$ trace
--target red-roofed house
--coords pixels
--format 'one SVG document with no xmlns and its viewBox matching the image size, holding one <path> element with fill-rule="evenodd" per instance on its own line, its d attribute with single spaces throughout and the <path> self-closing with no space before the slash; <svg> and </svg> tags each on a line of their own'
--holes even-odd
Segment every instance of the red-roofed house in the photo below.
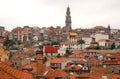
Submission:
<svg viewBox="0 0 120 79">
<path fill-rule="evenodd" d="M 60 49 L 53 46 L 44 46 L 43 51 L 43 55 L 46 56 L 57 56 L 58 54 L 58 50 Z"/>
<path fill-rule="evenodd" d="M 103 26 L 95 26 L 94 29 L 105 29 L 105 27 Z"/>
<path fill-rule="evenodd" d="M 95 50 L 84 50 L 83 53 L 85 57 L 89 57 L 92 56 L 97 57 L 97 54 Z"/>
<path fill-rule="evenodd" d="M 84 57 L 82 53 L 77 51 L 73 51 L 71 55 L 69 55 L 69 59 L 73 62 L 77 62 L 78 61 L 83 60 Z"/>
<path fill-rule="evenodd" d="M 69 61 L 67 58 L 61 57 L 63 58 L 56 58 L 49 60 L 46 62 L 46 66 L 49 66 L 54 69 L 60 68 L 58 69 L 64 69 L 67 64 Z"/>
<path fill-rule="evenodd" d="M 69 77 L 68 73 L 65 72 L 59 69 L 55 69 L 57 70 L 52 70 L 50 73 L 49 71 L 46 77 L 46 79 L 68 79 L 68 75 Z"/>
</svg>

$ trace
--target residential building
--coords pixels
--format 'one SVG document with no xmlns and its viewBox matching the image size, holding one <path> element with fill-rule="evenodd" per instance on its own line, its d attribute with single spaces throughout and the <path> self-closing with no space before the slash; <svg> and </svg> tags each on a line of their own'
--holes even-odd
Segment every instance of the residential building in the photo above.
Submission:
<svg viewBox="0 0 120 79">
<path fill-rule="evenodd" d="M 95 40 L 96 42 L 100 40 L 101 39 L 109 39 L 109 35 L 100 33 L 94 33 L 89 36 L 96 39 Z"/>
<path fill-rule="evenodd" d="M 81 60 L 84 60 L 84 57 L 82 53 L 77 51 L 73 51 L 71 54 L 70 56 L 69 54 L 69 60 L 70 60 L 75 63 Z"/>
<path fill-rule="evenodd" d="M 43 55 L 46 56 L 57 56 L 58 54 L 58 50 L 60 49 L 53 46 L 44 46 L 43 51 Z"/>
<path fill-rule="evenodd" d="M 76 32 L 70 32 L 68 37 L 68 41 L 71 42 L 76 42 L 82 37 L 78 36 L 78 34 Z"/>
<path fill-rule="evenodd" d="M 82 38 L 82 40 L 86 41 L 85 42 L 84 48 L 86 48 L 90 46 L 92 41 L 92 38 L 88 36 L 85 37 L 84 35 Z"/>
<path fill-rule="evenodd" d="M 97 52 L 94 50 L 84 50 L 83 53 L 84 57 L 87 57 L 85 58 L 89 57 L 94 56 L 92 57 L 97 57 Z"/>
<path fill-rule="evenodd" d="M 29 31 L 24 29 L 20 27 L 16 27 L 18 28 L 13 29 L 11 33 L 12 37 L 12 39 L 14 39 L 18 41 L 23 41 L 21 42 L 25 41 L 28 41 L 29 40 L 28 37 Z"/>
<path fill-rule="evenodd" d="M 50 66 L 51 68 L 56 69 L 58 68 L 62 70 L 64 69 L 68 62 L 69 62 L 71 61 L 66 58 L 62 57 L 60 58 L 54 58 L 50 60 L 49 59 L 46 63 L 46 66 Z"/>
<path fill-rule="evenodd" d="M 56 70 L 53 70 L 49 73 L 46 75 L 46 79 L 68 79 L 69 78 L 69 74 L 64 71 L 59 69 L 54 69 Z"/>
<path fill-rule="evenodd" d="M 60 42 L 60 48 L 63 48 L 73 50 L 80 50 L 81 46 L 82 45 L 80 45 L 76 42 Z M 84 45 L 83 44 L 83 46 L 84 46 Z"/>
</svg>

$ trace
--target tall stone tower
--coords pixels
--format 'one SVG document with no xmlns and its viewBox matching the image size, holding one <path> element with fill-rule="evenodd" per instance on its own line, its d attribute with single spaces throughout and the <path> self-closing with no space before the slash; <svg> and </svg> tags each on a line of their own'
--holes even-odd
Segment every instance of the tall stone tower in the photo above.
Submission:
<svg viewBox="0 0 120 79">
<path fill-rule="evenodd" d="M 72 21 L 71 20 L 70 9 L 68 5 L 66 13 L 66 18 L 65 25 L 66 23 L 65 28 L 65 32 L 69 33 L 72 29 L 71 25 Z"/>
<path fill-rule="evenodd" d="M 109 40 L 111 37 L 111 30 L 110 25 L 108 25 L 107 30 L 108 36 L 109 34 Z"/>
</svg>

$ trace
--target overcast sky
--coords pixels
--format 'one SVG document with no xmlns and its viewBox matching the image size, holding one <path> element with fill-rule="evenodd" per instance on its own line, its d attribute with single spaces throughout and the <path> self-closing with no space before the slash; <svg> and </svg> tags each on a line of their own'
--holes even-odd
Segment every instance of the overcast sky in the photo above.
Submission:
<svg viewBox="0 0 120 79">
<path fill-rule="evenodd" d="M 120 24 L 120 0 L 0 0 L 0 26 L 5 26 L 6 29 L 9 30 L 18 26 L 22 26 L 26 25 L 33 26 L 45 27 L 54 26 L 54 27 L 59 26 L 65 26 L 66 7 L 67 7 L 69 3 L 69 7 L 70 6 L 72 21 L 72 28 L 89 28 L 100 25 L 107 27 L 108 24 L 110 24 L 112 28 L 118 28 L 119 30 Z"/>
</svg>

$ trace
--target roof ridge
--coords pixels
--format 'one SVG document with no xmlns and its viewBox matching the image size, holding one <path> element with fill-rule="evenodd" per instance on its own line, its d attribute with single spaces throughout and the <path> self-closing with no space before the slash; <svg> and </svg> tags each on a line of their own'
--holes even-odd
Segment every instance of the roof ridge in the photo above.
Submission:
<svg viewBox="0 0 120 79">
<path fill-rule="evenodd" d="M 5 69 L 3 69 L 0 67 L 0 68 L 3 71 L 6 72 L 8 75 L 10 75 L 15 78 L 14 78 L 19 79 L 12 75 L 6 71 L 5 71 Z M 4 65 L 6 68 L 7 66 Z M 1 62 L 0 62 L 1 63 Z M 3 65 L 3 64 L 2 65 Z"/>
<path fill-rule="evenodd" d="M 32 77 L 28 79 L 33 79 L 33 77 L 32 73 L 22 71 L 15 68 L 9 66 L 2 62 L 0 62 L 1 66 L 0 64 L 0 69 L 2 69 L 4 71 L 17 79 L 27 79 L 28 77 Z M 22 78 L 21 75 L 18 75 L 18 73 L 21 74 L 25 74 L 24 75 L 25 78 Z M 26 75 L 29 74 L 29 76 Z M 17 73 L 17 71 L 18 71 L 18 72 Z M 23 72 L 24 73 L 22 73 L 22 72 Z"/>
</svg>

